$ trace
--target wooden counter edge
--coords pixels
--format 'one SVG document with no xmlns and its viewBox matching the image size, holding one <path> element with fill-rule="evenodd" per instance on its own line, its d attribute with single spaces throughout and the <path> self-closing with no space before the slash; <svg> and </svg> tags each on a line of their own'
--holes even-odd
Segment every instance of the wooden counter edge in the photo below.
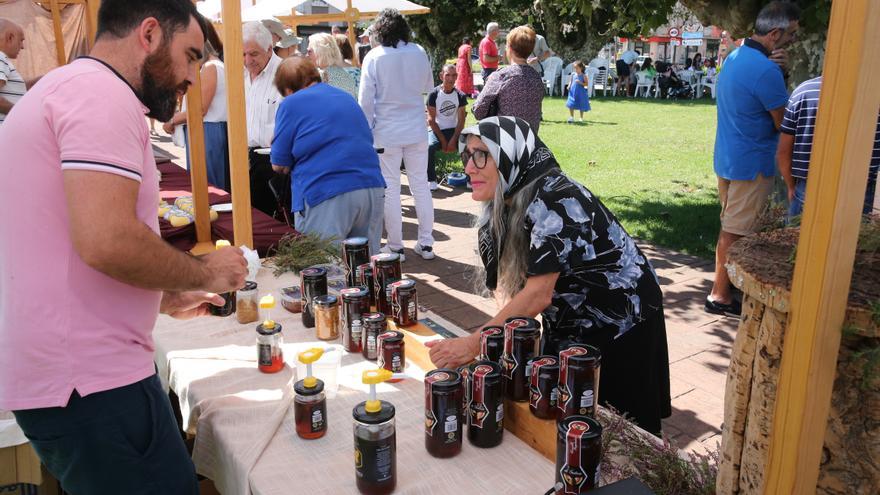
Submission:
<svg viewBox="0 0 880 495">
<path fill-rule="evenodd" d="M 556 422 L 552 420 L 546 420 L 535 417 L 530 411 L 528 402 L 517 402 L 505 400 L 505 410 L 504 425 L 507 430 L 551 461 L 556 462 Z M 404 333 L 406 359 L 427 371 L 436 368 L 431 361 L 429 355 L 429 349 L 415 336 L 437 335 L 428 328 L 420 323 L 412 327 L 404 328 L 398 328 L 389 321 L 389 329 L 395 329 Z"/>
</svg>

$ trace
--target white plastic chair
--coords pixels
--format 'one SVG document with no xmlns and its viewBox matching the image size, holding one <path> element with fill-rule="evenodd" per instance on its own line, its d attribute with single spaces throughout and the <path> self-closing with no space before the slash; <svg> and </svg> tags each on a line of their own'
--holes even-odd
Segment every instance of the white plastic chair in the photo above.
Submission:
<svg viewBox="0 0 880 495">
<path fill-rule="evenodd" d="M 574 72 L 573 63 L 570 63 L 563 69 L 562 74 L 560 81 L 560 92 L 561 96 L 566 97 L 566 91 L 570 77 L 571 73 Z"/>
<path fill-rule="evenodd" d="M 706 87 L 710 89 L 711 98 L 716 100 L 716 92 L 717 74 L 714 79 L 710 82 L 704 79 L 700 84 L 701 88 Z"/>
<path fill-rule="evenodd" d="M 644 97 L 649 97 L 654 91 L 656 83 L 655 78 L 652 78 L 642 71 L 636 72 L 637 83 L 634 95 L 637 98 L 643 89 Z"/>
<path fill-rule="evenodd" d="M 542 62 L 544 73 L 543 77 L 547 91 L 552 96 L 554 95 L 556 86 L 556 79 L 561 71 L 563 62 L 561 58 L 557 57 L 551 57 Z"/>
<path fill-rule="evenodd" d="M 588 94 L 591 99 L 595 96 L 595 83 L 598 78 L 600 73 L 600 69 L 593 67 L 587 67 L 586 72 L 585 72 L 588 78 Z M 607 87 L 607 79 L 606 81 L 605 87 Z M 606 80 L 607 78 L 607 72 L 606 74 Z"/>
</svg>

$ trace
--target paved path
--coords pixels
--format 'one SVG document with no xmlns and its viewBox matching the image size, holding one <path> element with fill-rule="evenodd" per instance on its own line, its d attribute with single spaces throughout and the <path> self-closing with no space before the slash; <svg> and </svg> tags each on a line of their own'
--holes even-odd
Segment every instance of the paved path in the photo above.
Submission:
<svg viewBox="0 0 880 495">
<path fill-rule="evenodd" d="M 701 452 L 720 444 L 720 430 L 723 419 L 723 402 L 726 372 L 738 319 L 714 316 L 703 312 L 703 301 L 711 285 L 714 262 L 639 243 L 656 268 L 664 293 L 670 362 L 673 415 L 663 422 L 664 431 L 679 448 Z M 434 233 L 436 259 L 425 262 L 411 250 L 417 236 L 417 225 L 413 200 L 405 184 L 403 190 L 403 233 L 407 249 L 404 273 L 418 281 L 421 305 L 462 328 L 472 330 L 482 325 L 495 313 L 495 301 L 477 295 L 473 283 L 473 267 L 479 260 L 476 251 L 476 233 L 472 226 L 480 207 L 471 199 L 467 189 L 444 187 L 434 193 L 435 218 Z M 153 142 L 179 158 L 183 151 L 168 143 Z"/>
</svg>

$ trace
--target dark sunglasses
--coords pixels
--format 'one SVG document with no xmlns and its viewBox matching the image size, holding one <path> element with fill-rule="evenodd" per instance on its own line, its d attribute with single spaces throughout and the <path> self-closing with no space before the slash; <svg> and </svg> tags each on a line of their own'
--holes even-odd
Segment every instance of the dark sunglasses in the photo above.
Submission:
<svg viewBox="0 0 880 495">
<path fill-rule="evenodd" d="M 473 159 L 474 164 L 477 169 L 483 169 L 486 165 L 489 152 L 487 151 L 477 149 L 471 152 L 465 149 L 460 154 L 463 165 L 466 167 L 469 162 Z"/>
</svg>

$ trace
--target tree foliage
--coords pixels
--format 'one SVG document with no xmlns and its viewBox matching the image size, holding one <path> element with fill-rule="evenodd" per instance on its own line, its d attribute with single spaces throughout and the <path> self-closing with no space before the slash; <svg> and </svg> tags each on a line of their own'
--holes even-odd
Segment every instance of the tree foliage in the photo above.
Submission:
<svg viewBox="0 0 880 495">
<path fill-rule="evenodd" d="M 488 22 L 495 21 L 505 28 L 523 24 L 531 24 L 539 34 L 545 35 L 552 50 L 566 60 L 581 58 L 588 60 L 595 56 L 599 48 L 615 36 L 629 36 L 643 34 L 664 23 L 676 0 L 644 0 L 624 2 L 617 0 L 465 0 L 427 0 L 420 3 L 432 9 L 431 14 L 411 17 L 409 21 L 419 42 L 423 45 L 432 57 L 436 67 L 445 59 L 455 57 L 462 36 L 469 35 L 474 43 L 478 42 Z"/>
<path fill-rule="evenodd" d="M 789 50 L 792 72 L 790 82 L 796 84 L 821 73 L 824 56 L 831 9 L 831 0 L 791 0 L 802 8 L 798 41 Z M 682 0 L 683 4 L 693 11 L 704 25 L 718 25 L 729 31 L 734 38 L 747 37 L 752 32 L 755 18 L 767 0 Z"/>
</svg>

